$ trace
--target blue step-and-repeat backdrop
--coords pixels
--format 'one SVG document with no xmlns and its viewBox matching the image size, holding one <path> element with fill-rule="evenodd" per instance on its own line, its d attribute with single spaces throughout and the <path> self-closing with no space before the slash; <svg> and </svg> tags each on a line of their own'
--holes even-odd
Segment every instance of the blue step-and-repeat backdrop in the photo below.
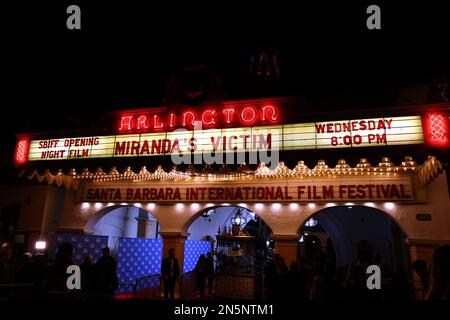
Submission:
<svg viewBox="0 0 450 320">
<path fill-rule="evenodd" d="M 117 267 L 117 271 L 119 283 L 135 283 L 136 278 L 148 275 L 159 274 L 161 269 L 162 253 L 162 239 L 129 238 L 119 238 L 119 245 Z"/>
<path fill-rule="evenodd" d="M 73 255 L 75 259 L 75 264 L 81 264 L 85 256 L 89 255 L 93 258 L 93 262 L 96 262 L 98 258 L 102 257 L 102 249 L 107 246 L 108 242 L 108 236 L 87 235 L 79 234 L 61 233 L 63 234 L 57 234 L 55 240 L 55 254 L 60 244 L 65 243 L 71 243 L 73 248 Z"/>
<path fill-rule="evenodd" d="M 119 238 L 119 242 L 117 260 L 117 272 L 119 283 L 135 283 L 136 278 L 149 275 L 160 273 L 162 258 L 162 239 L 126 238 Z M 108 245 L 108 236 L 87 235 L 79 234 L 56 234 L 55 251 L 60 244 L 67 242 L 72 244 L 74 251 L 75 263 L 81 264 L 86 255 L 90 255 L 95 263 L 102 254 L 102 249 Z M 184 265 L 183 269 L 185 273 L 194 270 L 197 261 L 201 254 L 206 254 L 211 251 L 211 243 L 208 241 L 186 240 L 185 244 Z"/>
<path fill-rule="evenodd" d="M 183 269 L 185 273 L 189 272 L 195 269 L 196 264 L 201 254 L 205 255 L 209 252 L 211 252 L 211 243 L 208 241 L 186 240 L 185 243 L 184 265 Z"/>
</svg>

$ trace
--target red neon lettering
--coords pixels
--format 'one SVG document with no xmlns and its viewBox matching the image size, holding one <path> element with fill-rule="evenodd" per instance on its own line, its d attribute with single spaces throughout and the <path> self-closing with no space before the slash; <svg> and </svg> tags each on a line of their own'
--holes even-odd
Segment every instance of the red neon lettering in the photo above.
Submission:
<svg viewBox="0 0 450 320">
<path fill-rule="evenodd" d="M 216 120 L 215 117 L 216 111 L 214 110 L 207 110 L 203 112 L 202 117 L 202 123 L 205 125 L 209 125 L 216 124 Z"/>
<path fill-rule="evenodd" d="M 256 112 L 254 108 L 252 107 L 245 107 L 241 112 L 241 119 L 246 123 L 252 123 L 256 118 Z"/>
<path fill-rule="evenodd" d="M 144 115 L 142 115 L 138 117 L 137 125 L 137 129 L 148 129 L 147 117 Z"/>
<path fill-rule="evenodd" d="M 158 115 L 155 115 L 153 116 L 154 120 L 154 126 L 152 126 L 156 129 L 160 129 L 163 128 L 164 124 L 160 119 Z"/>
<path fill-rule="evenodd" d="M 119 131 L 127 130 L 131 130 L 132 128 L 132 116 L 122 116 L 121 119 L 120 128 L 119 126 Z"/>
<path fill-rule="evenodd" d="M 169 125 L 167 125 L 171 128 L 173 128 L 174 127 L 175 115 L 174 113 L 170 113 L 169 118 Z"/>
<path fill-rule="evenodd" d="M 232 122 L 233 122 L 233 117 L 235 112 L 235 108 L 231 107 L 230 107 L 223 109 L 223 113 L 225 116 L 226 117 L 225 120 L 226 123 L 229 124 Z"/>
<path fill-rule="evenodd" d="M 164 115 L 160 112 L 145 111 L 139 114 L 127 115 L 120 116 L 120 121 L 117 127 L 119 132 L 130 132 L 134 130 L 163 130 L 164 128 L 189 127 L 194 127 L 199 120 L 204 126 L 216 126 L 220 123 L 228 125 L 231 125 L 238 120 L 242 125 L 249 126 L 254 125 L 257 121 L 266 122 L 278 122 L 280 119 L 279 111 L 275 105 L 269 104 L 256 107 L 252 105 L 243 106 L 238 109 L 234 106 L 226 106 L 221 109 L 213 108 L 204 109 L 201 113 L 197 113 L 193 110 L 184 111 L 179 114 L 173 112 L 169 112 Z M 331 129 L 327 127 L 321 130 L 327 129 Z"/>
<path fill-rule="evenodd" d="M 268 118 L 270 121 L 277 121 L 278 119 L 278 117 L 276 113 L 276 109 L 271 105 L 266 105 L 268 106 L 264 106 L 260 109 L 262 109 L 262 116 L 261 120 L 265 122 Z M 269 115 L 270 113 L 270 117 Z"/>
<path fill-rule="evenodd" d="M 195 121 L 195 117 L 196 118 L 194 113 L 190 111 L 188 111 L 183 113 L 182 122 L 182 126 L 187 126 L 187 119 L 189 115 L 191 119 L 189 125 L 194 126 Z"/>
</svg>

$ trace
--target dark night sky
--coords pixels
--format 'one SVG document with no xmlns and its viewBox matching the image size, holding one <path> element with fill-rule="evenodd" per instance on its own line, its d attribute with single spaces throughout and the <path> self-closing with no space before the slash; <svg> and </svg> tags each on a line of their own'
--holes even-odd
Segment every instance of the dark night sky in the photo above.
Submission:
<svg viewBox="0 0 450 320">
<path fill-rule="evenodd" d="M 443 1 L 395 1 L 397 5 L 381 2 L 315 1 L 293 4 L 298 1 L 188 1 L 181 2 L 165 1 L 134 1 L 79 1 L 31 1 L 2 5 L 2 50 L 3 106 L 12 117 L 2 124 L 2 130 L 8 139 L 3 139 L 2 150 L 10 150 L 14 140 L 14 133 L 22 131 L 46 131 L 66 128 L 64 121 L 67 115 L 80 115 L 84 118 L 95 117 L 103 111 L 133 107 L 156 106 L 160 103 L 167 77 L 172 71 L 181 69 L 186 63 L 206 62 L 217 67 L 227 86 L 233 88 L 234 81 L 239 78 L 239 65 L 243 50 L 258 45 L 273 46 L 280 49 L 285 83 L 282 94 L 332 96 L 338 91 L 358 95 L 379 95 L 401 85 L 409 85 L 427 81 L 434 75 L 446 75 L 449 71 L 449 44 L 450 14 Z M 68 31 L 65 26 L 65 9 L 70 4 L 80 4 L 82 11 L 82 31 Z M 365 30 L 366 6 L 375 3 L 382 7 L 382 30 L 372 31 Z"/>
</svg>

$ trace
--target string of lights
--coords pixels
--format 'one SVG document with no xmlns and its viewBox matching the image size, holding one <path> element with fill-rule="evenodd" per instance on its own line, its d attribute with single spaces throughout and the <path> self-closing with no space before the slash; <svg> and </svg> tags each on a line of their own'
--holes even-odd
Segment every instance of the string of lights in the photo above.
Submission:
<svg viewBox="0 0 450 320">
<path fill-rule="evenodd" d="M 245 164 L 241 164 L 237 171 L 232 171 L 226 164 L 215 174 L 210 167 L 198 172 L 191 165 L 184 173 L 175 167 L 167 173 L 161 166 L 157 166 L 155 172 L 149 172 L 145 165 L 136 173 L 128 166 L 122 174 L 113 166 L 108 174 L 100 167 L 94 172 L 90 172 L 88 168 L 84 168 L 81 173 L 77 173 L 75 169 L 70 169 L 66 175 L 60 168 L 54 176 L 48 168 L 42 175 L 36 170 L 26 176 L 30 180 L 35 178 L 40 182 L 45 180 L 50 184 L 54 183 L 58 186 L 64 186 L 68 188 L 72 186 L 78 186 L 80 182 L 86 181 L 93 182 L 124 181 L 138 182 L 143 181 L 215 181 L 261 179 L 295 179 L 320 177 L 325 178 L 335 178 L 341 176 L 389 176 L 417 174 L 421 183 L 425 184 L 432 180 L 434 176 L 433 172 L 438 173 L 442 165 L 435 157 L 430 156 L 421 166 L 410 157 L 406 156 L 400 165 L 396 165 L 387 157 L 383 157 L 377 166 L 373 166 L 363 157 L 356 166 L 352 167 L 342 158 L 334 168 L 329 167 L 324 160 L 319 160 L 314 168 L 310 168 L 301 160 L 293 169 L 289 169 L 283 161 L 279 162 L 276 168 L 272 170 L 264 163 L 260 163 L 256 170 L 250 170 Z"/>
</svg>

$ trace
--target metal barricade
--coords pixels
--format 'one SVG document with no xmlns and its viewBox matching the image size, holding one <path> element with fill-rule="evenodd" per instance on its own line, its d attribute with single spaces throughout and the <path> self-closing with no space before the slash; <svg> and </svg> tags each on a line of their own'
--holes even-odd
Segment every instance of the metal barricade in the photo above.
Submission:
<svg viewBox="0 0 450 320">
<path fill-rule="evenodd" d="M 160 274 L 154 274 L 145 276 L 136 279 L 135 292 L 135 297 L 139 298 L 150 299 L 157 299 L 161 297 L 161 287 L 162 283 Z"/>
<path fill-rule="evenodd" d="M 115 299 L 118 300 L 126 300 L 134 298 L 136 294 L 136 285 L 134 284 L 123 283 L 118 285 L 118 288 L 115 293 Z"/>
</svg>

